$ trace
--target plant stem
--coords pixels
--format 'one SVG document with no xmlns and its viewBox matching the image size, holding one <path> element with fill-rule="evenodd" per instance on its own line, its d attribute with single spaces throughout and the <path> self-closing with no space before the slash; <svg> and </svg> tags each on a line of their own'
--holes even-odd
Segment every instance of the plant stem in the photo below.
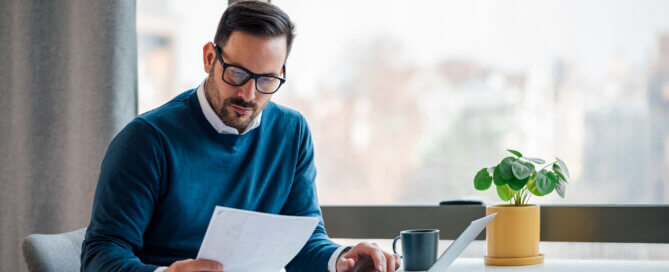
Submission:
<svg viewBox="0 0 669 272">
<path fill-rule="evenodd" d="M 527 204 L 528 203 L 530 198 L 532 195 L 529 191 L 528 192 L 525 197 L 524 202 L 524 204 Z"/>
<path fill-rule="evenodd" d="M 552 165 L 558 162 L 557 160 L 551 163 L 547 164 L 543 167 L 540 169 L 542 170 L 549 166 L 550 165 Z"/>
<path fill-rule="evenodd" d="M 511 205 L 518 206 L 526 205 L 529 201 L 532 195 L 532 194 L 527 187 L 523 187 L 522 189 L 518 191 L 513 195 L 509 201 L 510 206 Z"/>
<path fill-rule="evenodd" d="M 529 198 L 530 192 L 526 189 L 528 188 L 524 187 L 513 195 L 510 200 L 509 199 L 511 205 L 520 206 L 527 203 L 527 201 Z"/>
</svg>

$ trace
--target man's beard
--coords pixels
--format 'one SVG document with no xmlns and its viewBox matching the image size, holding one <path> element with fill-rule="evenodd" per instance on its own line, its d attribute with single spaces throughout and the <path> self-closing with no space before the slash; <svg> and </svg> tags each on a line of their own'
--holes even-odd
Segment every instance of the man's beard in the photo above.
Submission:
<svg viewBox="0 0 669 272">
<path fill-rule="evenodd" d="M 210 96 L 214 93 L 218 93 L 215 90 L 211 89 L 214 83 L 209 81 L 212 80 L 210 76 L 205 84 L 205 96 L 211 106 L 217 115 L 225 125 L 232 127 L 241 132 L 245 130 L 258 113 L 258 106 L 256 103 L 244 101 L 242 98 L 237 97 L 225 99 L 220 107 L 217 107 L 213 101 L 216 101 Z M 232 105 L 251 109 L 251 111 L 246 119 L 240 119 L 245 116 L 236 112 L 232 109 Z M 210 73 L 211 75 L 213 72 L 213 66 Z M 231 109 L 229 113 L 227 109 Z"/>
<path fill-rule="evenodd" d="M 238 97 L 224 99 L 221 109 L 216 109 L 217 114 L 224 123 L 229 126 L 235 128 L 240 131 L 244 131 L 248 127 L 251 122 L 257 115 L 258 106 L 256 103 L 245 101 Z M 248 114 L 241 114 L 236 112 L 232 109 L 232 104 L 239 107 L 248 108 L 252 111 Z"/>
</svg>

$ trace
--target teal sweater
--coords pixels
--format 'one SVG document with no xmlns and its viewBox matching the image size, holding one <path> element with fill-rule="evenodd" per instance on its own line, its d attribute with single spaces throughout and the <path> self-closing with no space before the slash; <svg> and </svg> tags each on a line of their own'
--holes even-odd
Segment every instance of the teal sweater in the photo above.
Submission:
<svg viewBox="0 0 669 272">
<path fill-rule="evenodd" d="M 314 180 L 316 175 L 311 137 L 305 119 L 297 112 L 270 102 L 265 106 L 260 126 L 242 135 L 218 134 L 205 118 L 194 89 L 183 93 L 161 107 L 141 115 L 130 122 L 112 141 L 104 158 L 94 200 L 91 220 L 86 233 L 81 255 L 82 271 L 153 271 L 159 266 L 168 266 L 174 261 L 196 257 L 215 205 L 277 214 L 321 217 Z M 322 219 L 302 250 L 286 267 L 286 271 L 326 271 L 329 258 L 339 246 L 328 239 Z"/>
</svg>

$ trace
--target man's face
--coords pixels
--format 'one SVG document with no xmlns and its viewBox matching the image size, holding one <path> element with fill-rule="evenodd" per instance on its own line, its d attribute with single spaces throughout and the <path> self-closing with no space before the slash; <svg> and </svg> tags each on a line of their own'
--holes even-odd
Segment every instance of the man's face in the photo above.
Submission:
<svg viewBox="0 0 669 272">
<path fill-rule="evenodd" d="M 222 80 L 223 66 L 216 58 L 215 48 L 212 43 L 208 43 L 203 47 L 204 67 L 209 76 L 205 84 L 205 94 L 213 109 L 225 124 L 236 129 L 241 133 L 245 130 L 253 119 L 262 111 L 269 101 L 272 95 L 260 93 L 256 89 L 256 79 L 251 79 L 242 86 L 233 86 Z M 256 74 L 265 74 L 277 76 L 282 76 L 282 70 L 286 57 L 287 44 L 285 36 L 269 38 L 256 36 L 238 31 L 234 31 L 224 46 L 219 45 L 221 56 L 224 62 L 243 68 Z"/>
</svg>

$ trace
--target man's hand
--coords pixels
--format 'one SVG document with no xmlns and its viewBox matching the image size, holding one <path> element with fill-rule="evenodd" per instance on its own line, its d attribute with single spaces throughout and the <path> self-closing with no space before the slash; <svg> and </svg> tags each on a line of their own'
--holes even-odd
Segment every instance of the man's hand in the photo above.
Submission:
<svg viewBox="0 0 669 272">
<path fill-rule="evenodd" d="M 393 272 L 400 267 L 400 257 L 396 254 L 391 254 L 380 249 L 376 243 L 361 242 L 349 251 L 344 253 L 339 256 L 336 265 L 337 272 L 351 272 L 360 271 L 365 272 L 370 271 Z"/>
<path fill-rule="evenodd" d="M 223 265 L 215 261 L 203 259 L 185 259 L 187 260 L 178 261 L 171 264 L 165 272 L 188 272 L 193 271 L 218 272 L 223 271 Z"/>
</svg>

